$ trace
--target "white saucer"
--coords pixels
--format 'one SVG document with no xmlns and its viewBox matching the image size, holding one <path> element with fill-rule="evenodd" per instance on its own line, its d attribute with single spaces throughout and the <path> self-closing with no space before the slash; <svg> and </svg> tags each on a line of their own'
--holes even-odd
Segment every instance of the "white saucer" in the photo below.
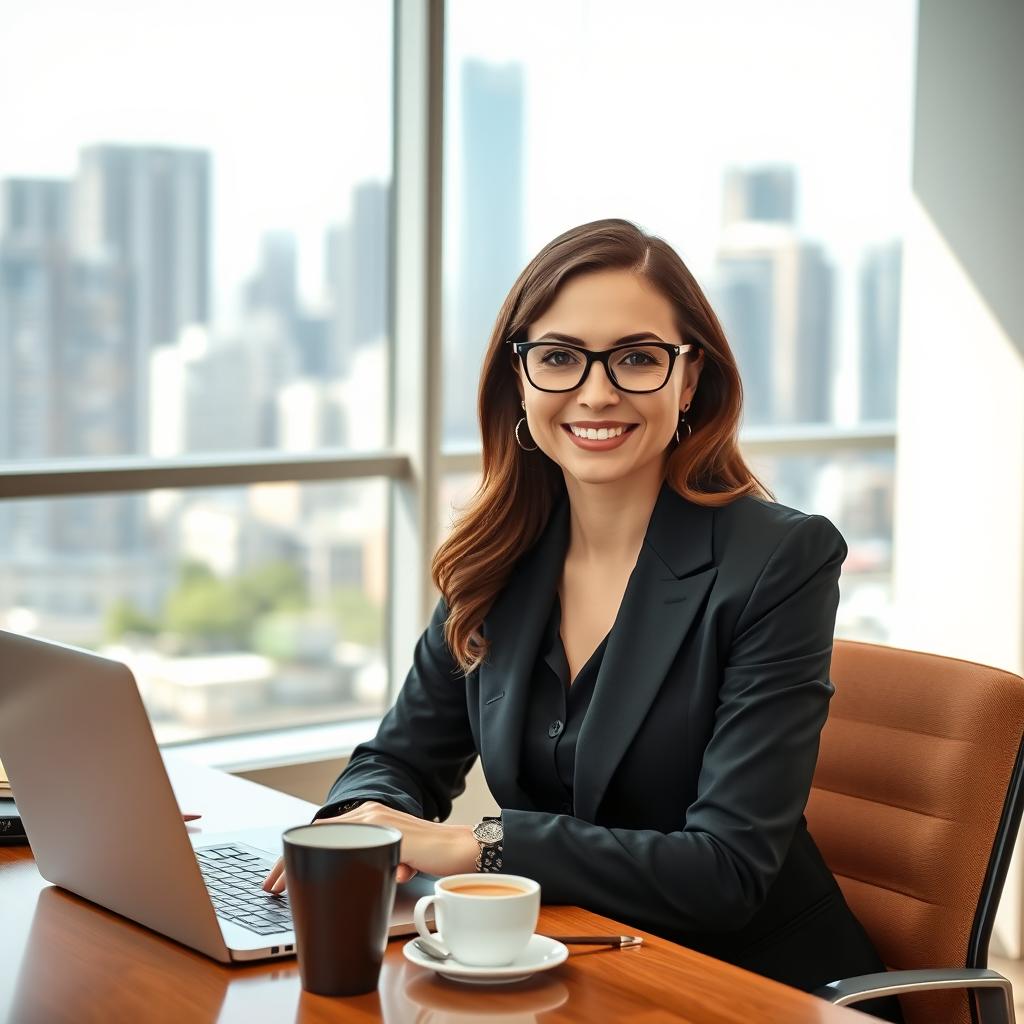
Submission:
<svg viewBox="0 0 1024 1024">
<path fill-rule="evenodd" d="M 415 938 L 402 946 L 405 957 L 414 964 L 430 969 L 451 980 L 473 984 L 507 984 L 523 980 L 536 973 L 556 967 L 568 958 L 568 949 L 562 942 L 534 933 L 523 951 L 508 965 L 496 967 L 465 965 L 453 959 L 439 961 L 423 953 L 415 946 Z M 433 933 L 432 938 L 444 942 Z"/>
</svg>

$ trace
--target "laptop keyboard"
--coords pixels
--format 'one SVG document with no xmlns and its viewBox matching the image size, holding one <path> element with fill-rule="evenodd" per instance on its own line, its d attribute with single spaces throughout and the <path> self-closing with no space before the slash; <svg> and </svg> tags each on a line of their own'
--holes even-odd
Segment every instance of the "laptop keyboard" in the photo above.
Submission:
<svg viewBox="0 0 1024 1024">
<path fill-rule="evenodd" d="M 271 865 L 249 848 L 234 843 L 199 848 L 195 850 L 200 869 L 218 916 L 258 934 L 267 935 L 291 930 L 293 926 L 286 895 L 270 895 L 261 889 Z"/>
</svg>

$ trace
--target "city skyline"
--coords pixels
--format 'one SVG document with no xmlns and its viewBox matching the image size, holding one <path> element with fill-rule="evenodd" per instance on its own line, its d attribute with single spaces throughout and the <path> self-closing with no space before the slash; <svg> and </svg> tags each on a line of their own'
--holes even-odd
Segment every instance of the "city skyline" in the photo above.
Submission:
<svg viewBox="0 0 1024 1024">
<path fill-rule="evenodd" d="M 244 282 L 241 320 L 233 332 L 215 328 L 208 313 L 207 257 L 213 213 L 208 200 L 209 154 L 197 150 L 94 144 L 83 147 L 80 174 L 68 181 L 1 180 L 0 228 L 5 264 L 43 250 L 50 298 L 5 284 L 0 331 L 0 362 L 12 391 L 0 423 L 0 452 L 17 458 L 50 454 L 193 451 L 277 446 L 287 431 L 272 424 L 282 410 L 245 408 L 246 389 L 234 392 L 243 405 L 204 441 L 149 445 L 151 354 L 158 348 L 177 345 L 197 367 L 209 364 L 208 380 L 197 380 L 190 390 L 209 392 L 212 419 L 226 413 L 212 360 L 221 359 L 227 378 L 246 368 L 268 342 L 282 353 L 261 373 L 266 382 L 254 401 L 272 405 L 274 387 L 300 377 L 344 379 L 359 348 L 385 341 L 389 188 L 373 181 L 356 184 L 352 223 L 328 223 L 322 230 L 325 302 L 312 309 L 298 294 L 299 254 L 293 233 L 270 229 L 260 237 L 254 272 Z M 831 421 L 836 370 L 834 273 L 829 251 L 796 230 L 799 178 L 794 167 L 771 165 L 724 169 L 721 239 L 706 289 L 723 322 L 745 376 L 747 425 Z M 517 150 L 521 77 L 514 70 L 467 62 L 464 128 L 480 142 L 465 144 L 463 251 L 479 248 L 472 239 L 508 235 L 501 260 L 473 260 L 460 270 L 461 288 L 446 297 L 446 439 L 465 443 L 476 435 L 475 391 L 481 357 L 496 309 L 517 269 L 522 217 Z M 855 386 L 863 414 L 894 416 L 894 382 L 882 388 L 893 400 L 868 402 L 863 382 L 878 370 L 895 371 L 899 274 L 892 241 L 861 253 L 857 296 L 860 342 Z M 73 324 L 79 336 L 93 314 L 101 340 L 87 364 L 85 335 L 69 346 L 55 336 L 48 344 L 17 349 L 2 336 L 17 329 L 19 294 L 34 295 L 36 331 L 59 307 L 56 323 Z M 32 421 L 47 426 L 46 410 L 62 406 L 65 442 L 16 439 Z M 346 445 L 345 411 L 339 407 L 319 438 L 306 432 L 310 445 Z M 51 392 L 39 382 L 55 379 L 58 390 L 72 380 L 88 379 L 108 397 L 106 413 L 96 394 Z M 84 402 L 96 427 L 69 417 Z M 800 374 L 802 397 L 778 373 Z M 118 415 L 126 425 L 112 433 L 105 423 Z M 488 130 L 497 103 L 501 133 Z M 488 214 L 504 198 L 501 223 Z M 262 425 L 244 429 L 246 416 Z M 197 343 L 207 354 L 196 364 Z M 68 371 L 77 358 L 83 372 Z"/>
<path fill-rule="evenodd" d="M 916 15 L 914 3 L 873 0 L 853 6 L 787 1 L 784 16 L 751 0 L 731 0 L 712 15 L 697 2 L 637 2 L 624 23 L 605 0 L 568 0 L 554 7 L 531 0 L 510 8 L 449 1 L 447 16 L 451 70 L 446 87 L 449 121 L 461 102 L 458 66 L 467 58 L 524 68 L 524 252 L 529 255 L 558 231 L 597 216 L 626 216 L 669 239 L 701 281 L 714 261 L 722 167 L 768 161 L 797 164 L 804 180 L 797 224 L 805 234 L 830 241 L 842 276 L 857 274 L 855 262 L 865 245 L 899 233 L 909 176 L 912 51 Z M 217 320 L 236 313 L 243 281 L 252 273 L 261 230 L 292 229 L 303 255 L 300 288 L 311 299 L 322 281 L 320 224 L 349 215 L 343 207 L 357 180 L 388 181 L 391 156 L 391 8 L 310 2 L 300 24 L 269 7 L 253 12 L 232 1 L 202 12 L 204 32 L 197 37 L 190 17 L 201 9 L 187 4 L 160 24 L 160 46 L 148 45 L 155 30 L 152 13 L 102 0 L 83 11 L 60 9 L 64 32 L 54 35 L 52 5 L 42 0 L 8 19 L 0 45 L 0 95 L 22 97 L 18 105 L 0 103 L 0 176 L 68 176 L 75 164 L 78 139 L 195 145 L 214 151 L 216 206 L 213 307 Z M 644 74 L 639 81 L 621 77 L 623 54 L 642 55 Z M 457 189 L 461 144 L 456 133 L 446 174 Z M 578 182 L 599 176 L 600 201 Z M 38 38 L 47 38 L 48 62 L 35 60 Z M 246 23 L 244 46 L 237 46 L 237 24 Z M 230 54 L 233 75 L 222 74 L 225 54 Z M 544 34 L 531 31 L 543 12 Z M 459 238 L 447 242 L 457 262 Z M 655 149 L 638 167 L 634 155 Z M 664 121 L 677 105 L 679 121 Z M 177 73 L 185 58 L 189 75 Z M 302 179 L 301 193 L 288 185 Z"/>
</svg>

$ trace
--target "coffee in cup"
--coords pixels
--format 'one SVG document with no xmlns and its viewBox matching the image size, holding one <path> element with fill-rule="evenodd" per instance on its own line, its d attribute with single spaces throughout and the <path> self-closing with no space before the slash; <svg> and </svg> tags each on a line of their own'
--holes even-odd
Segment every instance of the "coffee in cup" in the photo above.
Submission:
<svg viewBox="0 0 1024 1024">
<path fill-rule="evenodd" d="M 414 912 L 414 921 L 420 936 L 431 938 L 425 917 L 428 907 L 433 903 L 439 936 L 458 962 L 472 966 L 498 967 L 510 964 L 525 948 L 536 928 L 540 904 L 540 885 L 535 881 L 521 875 L 467 873 L 443 877 L 435 882 L 434 893 L 418 900 Z"/>
<path fill-rule="evenodd" d="M 479 883 L 466 883 L 446 887 L 447 891 L 462 895 L 483 896 L 515 896 L 524 892 L 521 888 L 507 885 Z"/>
</svg>

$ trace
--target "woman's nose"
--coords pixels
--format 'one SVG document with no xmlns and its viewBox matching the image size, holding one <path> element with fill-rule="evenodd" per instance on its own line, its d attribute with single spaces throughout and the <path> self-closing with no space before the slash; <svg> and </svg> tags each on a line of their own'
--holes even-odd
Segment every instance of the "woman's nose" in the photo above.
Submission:
<svg viewBox="0 0 1024 1024">
<path fill-rule="evenodd" d="M 578 399 L 581 403 L 589 405 L 603 405 L 618 399 L 618 393 L 603 364 L 594 362 L 586 379 L 579 389 L 578 394 Z"/>
</svg>

